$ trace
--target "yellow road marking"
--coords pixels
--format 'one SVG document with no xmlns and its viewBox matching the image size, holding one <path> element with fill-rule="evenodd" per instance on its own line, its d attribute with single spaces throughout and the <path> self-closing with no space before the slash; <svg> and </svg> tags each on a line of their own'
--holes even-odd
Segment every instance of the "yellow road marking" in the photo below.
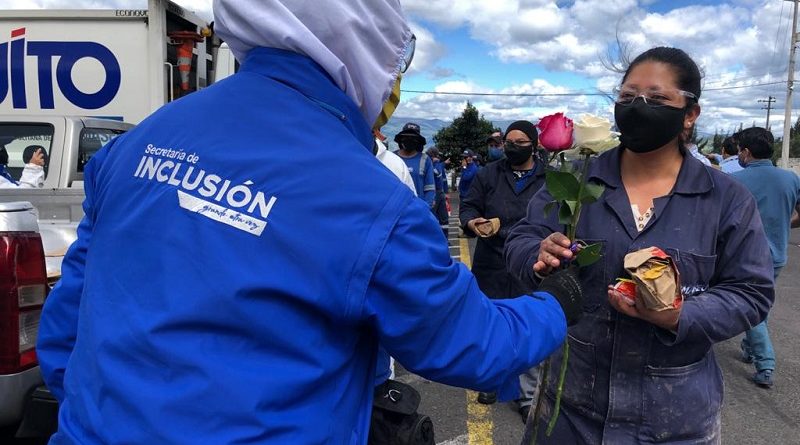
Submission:
<svg viewBox="0 0 800 445">
<path fill-rule="evenodd" d="M 492 434 L 493 430 L 493 425 L 490 406 L 480 404 L 476 401 L 478 393 L 473 391 L 466 391 L 468 416 L 467 417 L 468 443 L 471 445 L 493 445 L 493 439 Z"/>
<path fill-rule="evenodd" d="M 469 249 L 468 238 L 459 238 L 460 246 L 460 258 L 461 262 L 465 264 L 470 269 L 472 265 L 471 257 Z"/>
<path fill-rule="evenodd" d="M 493 425 L 490 406 L 477 403 L 477 393 L 473 391 L 466 391 L 467 405 L 467 419 L 468 441 L 469 445 L 493 445 L 493 439 L 492 434 L 493 430 Z M 472 263 L 469 248 L 468 238 L 459 238 L 460 254 L 460 259 L 466 266 L 471 268 Z"/>
</svg>

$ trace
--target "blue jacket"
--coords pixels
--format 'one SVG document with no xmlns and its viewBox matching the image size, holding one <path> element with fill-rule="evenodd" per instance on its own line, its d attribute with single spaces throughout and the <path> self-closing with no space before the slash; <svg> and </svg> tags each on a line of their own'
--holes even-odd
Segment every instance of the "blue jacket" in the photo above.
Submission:
<svg viewBox="0 0 800 445">
<path fill-rule="evenodd" d="M 769 159 L 751 161 L 744 170 L 732 173 L 732 176 L 742 183 L 754 195 L 763 224 L 772 256 L 774 268 L 786 266 L 791 217 L 800 199 L 800 178 L 796 173 L 775 167 Z"/>
<path fill-rule="evenodd" d="M 410 158 L 400 157 L 405 162 L 416 188 L 417 196 L 424 200 L 430 208 L 434 205 L 436 191 L 435 174 L 431 159 L 427 154 L 419 153 Z"/>
<path fill-rule="evenodd" d="M 459 189 L 460 199 L 464 199 L 470 189 L 471 184 L 477 174 L 479 169 L 476 163 L 474 162 L 469 164 L 462 171 L 461 178 L 459 184 Z"/>
<path fill-rule="evenodd" d="M 436 188 L 436 193 L 447 193 L 448 189 L 447 182 L 447 177 L 446 173 L 445 164 L 441 161 L 437 161 L 433 163 L 434 177 Z"/>
<path fill-rule="evenodd" d="M 516 396 L 518 373 L 545 358 L 563 341 L 566 329 L 563 313 L 552 295 L 492 302 L 481 293 L 468 269 L 452 260 L 440 228 L 425 204 L 373 157 L 371 129 L 352 102 L 312 60 L 290 52 L 263 48 L 251 50 L 239 74 L 168 105 L 94 155 L 85 172 L 86 201 L 78 239 L 64 258 L 63 277 L 45 304 L 37 347 L 44 379 L 60 402 L 59 427 L 52 444 L 264 444 L 366 444 L 378 342 L 410 370 L 432 380 L 483 390 L 498 390 L 507 398 Z M 295 147 L 300 133 L 306 140 L 326 142 Z M 338 162 L 322 162 L 334 149 Z"/>
<path fill-rule="evenodd" d="M 580 271 L 585 294 L 582 319 L 569 330 L 570 355 L 562 401 L 562 416 L 552 437 L 545 440 L 541 433 L 539 444 L 715 443 L 711 440 L 718 432 L 723 391 L 721 374 L 712 350 L 714 344 L 733 337 L 761 323 L 774 301 L 773 268 L 757 207 L 748 190 L 728 175 L 703 165 L 687 153 L 672 193 L 654 200 L 655 214 L 640 233 L 620 176 L 620 148 L 602 154 L 590 167 L 590 180 L 607 186 L 601 200 L 583 208 L 577 233 L 580 240 L 603 243 L 602 260 Z M 653 246 L 661 247 L 677 261 L 684 300 L 677 332 L 672 334 L 649 323 L 620 314 L 609 305 L 606 288 L 625 275 L 622 261 L 627 253 Z M 563 232 L 554 211 L 545 219 L 543 209 L 552 198 L 545 186 L 531 201 L 526 218 L 513 228 L 506 243 L 505 253 L 508 267 L 516 276 L 534 286 L 536 278 L 532 270 L 542 240 L 555 231 Z M 553 354 L 551 375 L 558 375 L 562 353 Z M 556 379 L 551 379 L 546 394 L 553 395 Z"/>
</svg>

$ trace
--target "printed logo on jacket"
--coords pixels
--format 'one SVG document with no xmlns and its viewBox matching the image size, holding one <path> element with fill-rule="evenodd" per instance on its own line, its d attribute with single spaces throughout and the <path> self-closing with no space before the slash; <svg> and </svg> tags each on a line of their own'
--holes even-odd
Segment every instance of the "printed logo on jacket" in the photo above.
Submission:
<svg viewBox="0 0 800 445">
<path fill-rule="evenodd" d="M 177 194 L 179 207 L 259 237 L 267 224 L 267 218 L 278 199 L 274 196 L 267 199 L 263 192 L 252 189 L 253 182 L 249 181 L 239 184 L 198 167 L 201 158 L 196 153 L 186 153 L 183 149 L 163 148 L 148 144 L 134 174 L 136 178 L 159 182 L 178 187 Z"/>
</svg>

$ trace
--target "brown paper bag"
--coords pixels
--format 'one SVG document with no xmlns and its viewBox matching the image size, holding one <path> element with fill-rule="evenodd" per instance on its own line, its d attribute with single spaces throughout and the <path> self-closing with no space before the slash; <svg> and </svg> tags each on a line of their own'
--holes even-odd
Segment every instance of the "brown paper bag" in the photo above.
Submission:
<svg viewBox="0 0 800 445">
<path fill-rule="evenodd" d="M 500 222 L 499 218 L 493 218 L 485 222 L 476 224 L 475 226 L 478 236 L 483 237 L 489 237 L 494 235 L 499 232 L 500 226 Z"/>
<path fill-rule="evenodd" d="M 679 308 L 682 303 L 679 274 L 674 262 L 667 254 L 657 247 L 651 247 L 627 254 L 624 259 L 624 267 L 636 284 L 636 298 L 641 300 L 647 308 L 657 311 Z"/>
</svg>

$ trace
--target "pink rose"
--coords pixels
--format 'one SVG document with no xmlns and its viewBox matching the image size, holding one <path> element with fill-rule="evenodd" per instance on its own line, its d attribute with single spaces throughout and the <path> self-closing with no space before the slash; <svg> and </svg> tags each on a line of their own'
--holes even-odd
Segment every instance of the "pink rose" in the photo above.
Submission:
<svg viewBox="0 0 800 445">
<path fill-rule="evenodd" d="M 542 118 L 537 125 L 539 129 L 539 142 L 544 149 L 551 152 L 557 152 L 570 149 L 573 143 L 573 121 L 561 112 Z"/>
</svg>

